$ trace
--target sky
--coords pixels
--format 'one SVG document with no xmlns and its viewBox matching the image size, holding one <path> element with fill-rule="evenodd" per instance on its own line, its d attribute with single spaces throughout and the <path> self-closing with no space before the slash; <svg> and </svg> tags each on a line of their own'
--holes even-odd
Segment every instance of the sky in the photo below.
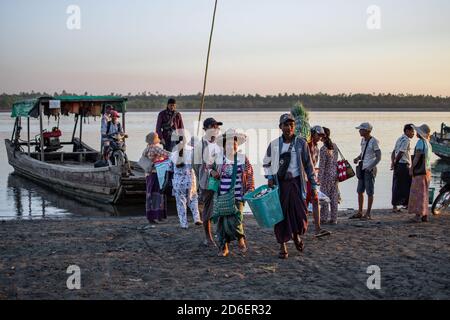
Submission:
<svg viewBox="0 0 450 320">
<path fill-rule="evenodd" d="M 330 93 L 402 93 L 450 96 L 450 1 L 446 0 L 250 0 L 219 0 L 212 46 L 207 94 L 225 94 Z M 98 94 L 147 92 L 169 94 L 195 94 L 202 91 L 203 78 L 214 0 L 18 0 L 0 0 L 0 92 L 11 93 L 23 91 L 69 92 Z M 71 4 L 80 7 L 80 30 L 70 30 L 66 22 L 73 17 L 66 10 Z M 369 29 L 367 22 L 377 18 L 366 11 L 373 4 L 380 9 L 379 29 Z"/>
</svg>

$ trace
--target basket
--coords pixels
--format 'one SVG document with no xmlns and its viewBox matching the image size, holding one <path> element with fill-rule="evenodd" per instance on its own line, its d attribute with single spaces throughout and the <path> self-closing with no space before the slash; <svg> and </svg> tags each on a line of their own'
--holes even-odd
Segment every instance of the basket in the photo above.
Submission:
<svg viewBox="0 0 450 320">
<path fill-rule="evenodd" d="M 248 203 L 257 222 L 260 227 L 267 228 L 272 228 L 278 223 L 284 220 L 284 217 L 279 197 L 279 191 L 278 187 L 273 188 L 267 193 L 263 196 L 259 198 L 254 198 L 254 196 L 258 194 L 262 191 L 269 188 L 265 185 L 258 188 L 254 191 L 245 195 L 244 200 Z"/>
</svg>

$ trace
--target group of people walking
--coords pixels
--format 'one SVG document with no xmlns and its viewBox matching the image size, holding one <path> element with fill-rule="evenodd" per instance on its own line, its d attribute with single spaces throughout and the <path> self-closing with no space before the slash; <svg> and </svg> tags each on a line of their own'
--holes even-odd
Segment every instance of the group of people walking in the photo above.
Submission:
<svg viewBox="0 0 450 320">
<path fill-rule="evenodd" d="M 206 246 L 216 246 L 212 230 L 212 222 L 217 225 L 216 234 L 218 238 L 219 256 L 229 256 L 229 242 L 237 241 L 239 250 L 246 253 L 247 247 L 243 222 L 244 196 L 255 189 L 253 168 L 249 160 L 238 148 L 247 141 L 247 136 L 232 129 L 220 135 L 220 127 L 224 124 L 210 117 L 203 122 L 204 135 L 200 141 L 187 141 L 183 135 L 177 133 L 184 129 L 181 115 L 176 109 L 176 101 L 170 98 L 166 109 L 159 114 L 155 132 L 149 133 L 146 138 L 147 146 L 142 155 L 152 163 L 146 171 L 147 194 L 146 214 L 150 224 L 156 224 L 167 217 L 167 207 L 166 190 L 162 190 L 155 167 L 164 162 L 169 166 L 167 177 L 172 183 L 172 194 L 175 198 L 181 228 L 188 229 L 187 207 L 191 210 L 195 224 L 204 228 Z M 328 128 L 319 126 L 312 127 L 310 142 L 295 134 L 295 120 L 291 114 L 283 114 L 278 123 L 283 135 L 270 143 L 263 160 L 263 167 L 269 188 L 277 185 L 280 191 L 279 196 L 284 219 L 274 226 L 275 237 L 280 246 L 279 257 L 284 260 L 288 257 L 287 242 L 293 241 L 298 252 L 304 250 L 303 236 L 308 229 L 308 204 L 312 207 L 316 237 L 329 236 L 330 232 L 322 228 L 323 225 L 335 225 L 338 221 L 338 207 L 340 200 L 338 169 L 339 154 L 343 157 Z M 399 206 L 403 206 L 416 215 L 414 221 L 426 221 L 428 213 L 428 188 L 430 181 L 430 160 L 431 148 L 429 143 L 430 129 L 425 125 L 418 127 L 406 124 L 404 134 L 397 142 L 391 158 L 394 173 L 392 202 L 394 211 L 400 211 Z M 357 127 L 361 138 L 361 154 L 353 160 L 357 167 L 359 211 L 351 219 L 371 220 L 377 167 L 381 160 L 381 151 L 378 140 L 371 135 L 373 127 L 367 122 Z M 415 131 L 419 140 L 415 149 L 415 158 L 411 160 L 410 143 Z M 367 211 L 363 214 L 364 192 L 368 197 Z M 327 201 L 319 201 L 319 186 Z M 324 144 L 319 148 L 319 141 Z"/>
</svg>

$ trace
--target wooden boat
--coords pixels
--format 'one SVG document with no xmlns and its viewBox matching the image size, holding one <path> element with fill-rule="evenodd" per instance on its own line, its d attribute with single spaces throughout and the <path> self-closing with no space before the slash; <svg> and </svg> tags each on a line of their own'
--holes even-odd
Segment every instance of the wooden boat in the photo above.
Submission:
<svg viewBox="0 0 450 320">
<path fill-rule="evenodd" d="M 99 203 L 116 204 L 134 204 L 145 203 L 145 180 L 144 171 L 134 162 L 130 162 L 133 175 L 124 175 L 123 167 L 113 165 L 96 169 L 93 164 L 101 158 L 100 152 L 82 142 L 82 131 L 83 117 L 95 114 L 98 115 L 99 105 L 104 110 L 106 105 L 111 105 L 117 111 L 122 113 L 122 126 L 125 131 L 126 98 L 111 96 L 94 97 L 90 96 L 65 96 L 63 97 L 41 97 L 36 99 L 18 102 L 13 105 L 12 116 L 16 119 L 11 139 L 5 139 L 6 149 L 9 163 L 14 169 L 17 174 L 34 181 L 73 198 Z M 75 115 L 75 124 L 71 140 L 67 142 L 59 142 L 59 139 L 52 139 L 50 134 L 43 129 L 43 115 L 58 115 L 62 113 Z M 30 118 L 40 119 L 40 134 L 34 140 L 30 140 Z M 27 118 L 27 140 L 21 140 L 22 118 Z M 72 147 L 70 152 L 60 151 L 62 147 Z M 55 106 L 60 105 L 60 111 L 51 109 Z M 76 138 L 77 128 L 79 126 L 79 134 Z"/>
<path fill-rule="evenodd" d="M 436 132 L 431 136 L 430 143 L 432 145 L 433 153 L 434 153 L 441 158 L 446 160 L 450 160 L 450 127 L 447 126 L 443 123 L 442 123 L 440 132 Z"/>
</svg>

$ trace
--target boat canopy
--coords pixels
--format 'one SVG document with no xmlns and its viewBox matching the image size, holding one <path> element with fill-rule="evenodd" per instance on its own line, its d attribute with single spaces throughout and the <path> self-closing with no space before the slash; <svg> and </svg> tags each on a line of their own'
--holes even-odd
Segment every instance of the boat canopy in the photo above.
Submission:
<svg viewBox="0 0 450 320">
<path fill-rule="evenodd" d="M 103 109 L 105 105 L 110 105 L 117 111 L 121 113 L 126 113 L 126 104 L 127 98 L 116 96 L 57 96 L 53 97 L 41 97 L 27 100 L 19 101 L 13 104 L 11 116 L 12 118 L 23 117 L 30 117 L 39 118 L 39 104 L 42 103 L 47 110 L 50 100 L 60 101 L 62 105 L 78 105 L 78 108 L 68 110 L 78 110 L 84 106 L 88 108 L 94 105 L 99 106 Z M 79 112 L 70 112 L 74 114 Z"/>
</svg>

